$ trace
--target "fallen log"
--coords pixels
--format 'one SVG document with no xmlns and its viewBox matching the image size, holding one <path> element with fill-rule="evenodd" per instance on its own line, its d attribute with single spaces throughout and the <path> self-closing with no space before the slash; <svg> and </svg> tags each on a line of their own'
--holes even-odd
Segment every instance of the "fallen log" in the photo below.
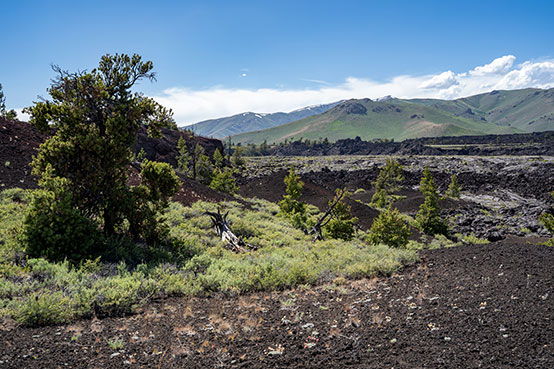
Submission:
<svg viewBox="0 0 554 369">
<path fill-rule="evenodd" d="M 248 250 L 254 250 L 259 248 L 254 245 L 248 244 L 234 234 L 231 229 L 227 221 L 227 216 L 229 212 L 226 212 L 223 216 L 220 212 L 220 209 L 218 209 L 217 213 L 211 212 L 205 212 L 206 215 L 211 216 L 212 224 L 221 240 L 227 243 L 226 248 L 233 252 L 240 253 L 244 252 Z"/>
</svg>

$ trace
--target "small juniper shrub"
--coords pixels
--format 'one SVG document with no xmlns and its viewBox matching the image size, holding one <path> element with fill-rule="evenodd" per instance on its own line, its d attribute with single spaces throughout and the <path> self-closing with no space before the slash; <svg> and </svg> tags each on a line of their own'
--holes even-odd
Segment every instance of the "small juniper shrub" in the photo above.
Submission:
<svg viewBox="0 0 554 369">
<path fill-rule="evenodd" d="M 351 206 L 347 205 L 344 200 L 350 196 L 350 192 L 346 192 L 343 197 L 335 206 L 332 211 L 332 219 L 324 227 L 325 234 L 330 237 L 336 239 L 341 239 L 347 241 L 351 240 L 354 236 L 355 230 L 354 226 L 358 220 L 358 218 L 352 216 L 351 211 Z M 335 202 L 342 192 L 340 189 L 337 189 L 334 199 L 329 201 L 329 206 Z"/>
<path fill-rule="evenodd" d="M 231 163 L 234 169 L 240 169 L 244 168 L 245 165 L 245 161 L 243 157 L 243 151 L 242 147 L 238 146 L 234 149 L 232 156 L 231 157 Z"/>
<path fill-rule="evenodd" d="M 401 186 L 400 184 L 404 179 L 402 172 L 402 166 L 396 161 L 391 158 L 388 158 L 385 165 L 381 169 L 375 182 L 373 183 L 375 187 L 375 193 L 372 198 L 371 204 L 379 208 L 384 208 L 392 202 L 391 195 L 395 192 L 400 190 Z"/>
<path fill-rule="evenodd" d="M 235 179 L 230 168 L 226 168 L 220 169 L 218 166 L 214 171 L 213 177 L 209 185 L 209 187 L 215 190 L 226 193 L 230 195 L 234 195 L 238 192 L 239 188 L 236 183 Z"/>
<path fill-rule="evenodd" d="M 426 167 L 423 172 L 423 176 L 420 182 L 420 191 L 425 195 L 425 199 L 416 216 L 416 220 L 421 231 L 429 235 L 435 235 L 437 234 L 448 235 L 448 226 L 440 216 L 440 208 L 438 204 L 439 195 L 431 173 L 428 167 Z"/>
<path fill-rule="evenodd" d="M 191 169 L 191 164 L 192 156 L 189 151 L 187 145 L 186 140 L 182 137 L 180 137 L 178 143 L 177 148 L 179 153 L 177 156 L 177 170 L 178 170 L 187 176 L 190 176 L 192 172 Z"/>
<path fill-rule="evenodd" d="M 214 169 L 211 161 L 209 156 L 205 155 L 204 150 L 198 143 L 196 146 L 197 156 L 196 154 L 197 159 L 196 168 L 196 180 L 206 185 L 210 185 L 214 173 Z"/>
<path fill-rule="evenodd" d="M 454 173 L 451 177 L 451 182 L 448 187 L 445 193 L 444 198 L 458 199 L 460 198 L 461 186 L 458 184 L 457 177 Z"/>
<path fill-rule="evenodd" d="M 222 154 L 217 147 L 212 157 L 214 162 L 215 168 L 218 169 L 222 170 L 224 166 L 224 158 Z"/>
<path fill-rule="evenodd" d="M 369 232 L 368 237 L 369 243 L 376 244 L 382 243 L 392 247 L 401 248 L 406 247 L 410 233 L 409 229 L 402 216 L 399 211 L 395 208 L 394 209 L 389 205 L 385 211 L 381 212 L 379 216 L 374 221 Z"/>
<path fill-rule="evenodd" d="M 304 184 L 300 179 L 292 165 L 289 172 L 289 174 L 285 177 L 284 182 L 286 185 L 286 193 L 281 201 L 278 203 L 281 213 L 288 217 L 296 228 L 305 230 L 307 217 L 306 212 L 306 204 L 297 200 L 301 195 Z"/>
</svg>

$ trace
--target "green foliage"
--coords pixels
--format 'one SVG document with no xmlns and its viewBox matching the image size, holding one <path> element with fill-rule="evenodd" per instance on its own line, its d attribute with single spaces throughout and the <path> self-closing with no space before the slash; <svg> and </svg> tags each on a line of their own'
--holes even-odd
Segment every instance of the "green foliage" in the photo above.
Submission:
<svg viewBox="0 0 554 369">
<path fill-rule="evenodd" d="M 48 91 L 52 100 L 38 102 L 26 110 L 31 116 L 31 123 L 42 131 L 54 126 L 57 130 L 40 148 L 39 152 L 32 164 L 33 174 L 41 176 L 41 186 L 44 190 L 37 195 L 37 200 L 33 202 L 26 228 L 28 239 L 28 249 L 36 251 L 44 247 L 45 251 L 37 253 L 56 259 L 63 257 L 49 252 L 55 240 L 65 239 L 65 245 L 58 250 L 69 250 L 69 257 L 73 260 L 75 255 L 70 247 L 92 246 L 96 229 L 100 227 L 108 238 L 114 237 L 131 215 L 143 212 L 145 202 L 159 201 L 155 198 L 168 189 L 155 190 L 148 184 L 153 181 L 157 184 L 169 185 L 166 170 L 144 173 L 145 188 L 132 189 L 127 186 L 127 170 L 133 158 L 132 149 L 139 129 L 143 124 L 151 135 L 159 135 L 161 127 L 175 127 L 171 112 L 144 95 L 132 92 L 133 85 L 143 79 L 154 79 L 151 61 L 143 62 L 138 54 L 131 56 L 115 54 L 102 56 L 99 67 L 89 72 L 68 73 L 54 66 L 58 76 Z M 40 234 L 47 236 L 48 241 L 40 242 Z M 92 231 L 93 237 L 84 236 L 86 230 Z M 45 227 L 39 231 L 32 227 Z M 76 246 L 70 246 L 68 242 L 75 242 Z M 56 192 L 58 184 L 63 189 Z M 46 218 L 40 215 L 45 210 Z M 154 180 L 155 175 L 163 176 Z M 74 234 L 70 236 L 72 225 Z"/>
<path fill-rule="evenodd" d="M 8 120 L 13 120 L 17 119 L 17 114 L 15 110 L 7 110 L 6 108 L 5 101 L 5 97 L 3 91 L 2 85 L 0 82 L 0 117 L 4 118 Z"/>
<path fill-rule="evenodd" d="M 304 184 L 300 179 L 300 176 L 296 174 L 296 172 L 293 166 L 291 166 L 289 173 L 284 180 L 286 187 L 286 193 L 278 204 L 282 214 L 288 217 L 292 222 L 296 228 L 301 229 L 305 228 L 307 218 L 306 213 L 306 207 L 305 203 L 298 201 L 298 200 L 301 195 Z"/>
<path fill-rule="evenodd" d="M 390 204 L 391 200 L 391 198 L 387 196 L 387 192 L 383 189 L 376 189 L 376 191 L 372 197 L 370 204 L 378 208 L 383 209 L 381 208 L 386 208 L 387 204 Z"/>
<path fill-rule="evenodd" d="M 165 239 L 168 233 L 167 226 L 158 215 L 168 206 L 168 202 L 171 196 L 176 193 L 180 185 L 180 181 L 169 164 L 156 162 L 146 160 L 142 163 L 140 175 L 141 181 L 140 186 L 132 187 L 130 191 L 132 195 L 128 204 L 126 216 L 129 223 L 129 233 L 134 239 L 144 238 L 150 243 L 155 243 Z"/>
<path fill-rule="evenodd" d="M 141 147 L 141 148 L 138 153 L 137 153 L 135 157 L 135 161 L 142 163 L 146 158 L 146 151 L 145 153 L 144 148 Z"/>
<path fill-rule="evenodd" d="M 123 348 L 125 343 L 123 339 L 119 338 L 114 338 L 107 341 L 109 348 L 115 351 L 119 350 Z"/>
<path fill-rule="evenodd" d="M 372 198 L 371 204 L 379 208 L 383 208 L 392 202 L 391 195 L 401 189 L 400 183 L 405 179 L 402 173 L 402 166 L 396 161 L 391 158 L 388 158 L 385 165 L 381 169 L 375 182 L 373 183 L 375 187 L 375 193 Z"/>
<path fill-rule="evenodd" d="M 223 169 L 224 165 L 224 158 L 222 154 L 217 147 L 213 155 L 213 161 L 216 169 Z"/>
<path fill-rule="evenodd" d="M 72 303 L 71 299 L 63 295 L 62 291 L 57 291 L 52 293 L 48 292 L 41 293 L 39 292 L 32 293 L 20 302 L 19 302 L 14 315 L 15 320 L 20 324 L 27 326 L 39 326 L 59 324 L 71 320 L 73 314 Z"/>
<path fill-rule="evenodd" d="M 340 239 L 348 241 L 353 239 L 355 231 L 354 225 L 357 223 L 358 219 L 351 214 L 351 207 L 344 202 L 344 199 L 349 197 L 350 193 L 346 192 L 341 200 L 337 202 L 332 211 L 331 214 L 332 219 L 325 225 L 324 229 L 326 236 L 336 239 Z M 332 200 L 329 201 L 329 206 L 336 202 L 338 197 L 342 194 L 343 190 L 337 189 L 335 196 Z"/>
<path fill-rule="evenodd" d="M 231 159 L 231 162 L 232 166 L 236 169 L 241 169 L 244 167 L 245 163 L 243 156 L 243 151 L 242 147 L 238 146 L 234 149 Z"/>
<path fill-rule="evenodd" d="M 232 171 L 228 168 L 222 169 L 216 168 L 212 179 L 209 186 L 210 188 L 232 195 L 236 194 L 240 188 L 236 184 L 235 178 L 233 176 Z"/>
<path fill-rule="evenodd" d="M 448 187 L 446 191 L 444 196 L 450 198 L 454 199 L 458 199 L 460 198 L 461 186 L 458 184 L 457 177 L 454 173 L 451 177 L 451 182 Z"/>
<path fill-rule="evenodd" d="M 12 258 L 13 253 L 19 253 L 23 251 L 21 243 L 21 234 L 25 217 L 25 210 L 31 199 L 30 191 L 16 188 L 12 188 L 0 192 L 0 265 L 2 261 Z M 8 270 L 0 267 L 0 275 L 5 274 L 10 274 Z M 9 266 L 7 269 L 11 269 Z"/>
<path fill-rule="evenodd" d="M 420 191 L 425 195 L 425 199 L 416 216 L 416 221 L 419 227 L 425 234 L 432 235 L 448 235 L 448 226 L 440 216 L 440 208 L 438 204 L 439 195 L 431 173 L 428 167 L 425 167 L 422 178 L 420 182 Z"/>
<path fill-rule="evenodd" d="M 204 151 L 202 147 L 202 153 L 197 156 L 198 160 L 196 164 L 196 175 L 197 173 L 196 179 L 200 182 L 207 185 L 211 183 L 214 173 L 214 169 L 211 161 L 209 157 L 203 153 Z M 197 148 L 200 147 L 197 143 Z"/>
<path fill-rule="evenodd" d="M 177 157 L 177 168 L 186 175 L 189 176 L 191 172 L 191 163 L 192 157 L 188 149 L 186 141 L 183 137 L 179 137 L 177 148 L 179 153 Z"/>
<path fill-rule="evenodd" d="M 45 257 L 51 260 L 62 260 L 66 259 L 75 262 L 98 253 L 102 239 L 98 226 L 94 221 L 84 215 L 73 205 L 74 201 L 72 193 L 68 185 L 69 179 L 58 177 L 52 177 L 52 170 L 49 166 L 41 180 L 41 184 L 44 188 L 36 191 L 25 219 L 23 235 L 27 254 L 32 257 Z"/>
<path fill-rule="evenodd" d="M 148 188 L 148 198 L 154 205 L 157 210 L 167 207 L 169 198 L 175 194 L 179 188 L 181 183 L 173 170 L 169 164 L 145 160 L 141 166 L 141 171 L 140 175 L 141 179 L 141 184 Z"/>
<path fill-rule="evenodd" d="M 463 243 L 468 244 L 476 245 L 483 244 L 489 244 L 490 242 L 489 240 L 480 238 L 471 233 L 472 234 L 464 235 L 456 235 Z"/>
<path fill-rule="evenodd" d="M 218 204 L 230 211 L 228 219 L 234 230 L 249 242 L 262 247 L 256 251 L 242 254 L 235 254 L 223 248 L 220 239 L 211 229 L 211 221 L 203 212 L 214 209 L 214 204 L 200 201 L 186 207 L 178 203 L 170 203 L 166 215 L 173 243 L 164 247 L 163 258 L 155 258 L 145 253 L 143 259 L 146 264 L 130 263 L 104 263 L 97 258 L 72 265 L 69 261 L 53 262 L 43 259 L 28 259 L 23 267 L 15 256 L 0 259 L 0 319 L 10 317 L 25 325 L 38 325 L 66 323 L 76 319 L 98 316 L 117 316 L 131 313 L 153 299 L 165 296 L 198 295 L 215 291 L 238 293 L 260 290 L 282 289 L 341 278 L 346 279 L 394 273 L 405 263 L 417 260 L 416 251 L 405 249 L 394 249 L 384 245 L 371 246 L 364 241 L 368 236 L 363 232 L 358 232 L 351 241 L 329 240 L 312 243 L 311 238 L 292 226 L 288 219 L 274 216 L 280 211 L 278 205 L 262 200 L 247 200 L 247 206 L 236 203 Z M 10 190 L 0 193 L 0 214 L 7 209 L 11 217 L 22 222 L 24 212 L 26 192 Z M 318 210 L 307 205 L 307 212 L 315 216 Z M 143 247 L 126 241 L 124 248 Z M 5 251 L 4 238 L 0 238 L 0 250 Z M 0 237 L 3 237 L 4 222 L 0 222 Z M 13 210 L 9 205 L 17 205 Z"/>
<path fill-rule="evenodd" d="M 379 215 L 373 222 L 367 239 L 373 244 L 377 244 L 381 243 L 392 247 L 399 248 L 406 247 L 410 233 L 409 229 L 402 216 L 396 208 L 392 209 L 390 204 L 387 209 L 379 214 Z"/>
<path fill-rule="evenodd" d="M 423 194 L 432 193 L 437 191 L 437 188 L 435 184 L 430 170 L 428 166 L 426 166 L 423 171 L 421 180 L 420 181 L 419 189 Z"/>
</svg>

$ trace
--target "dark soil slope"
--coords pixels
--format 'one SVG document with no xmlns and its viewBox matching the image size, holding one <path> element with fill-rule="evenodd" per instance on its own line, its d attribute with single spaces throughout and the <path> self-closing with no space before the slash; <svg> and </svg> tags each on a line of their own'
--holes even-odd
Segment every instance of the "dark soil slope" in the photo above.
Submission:
<svg viewBox="0 0 554 369">
<path fill-rule="evenodd" d="M 31 176 L 31 169 L 29 165 L 39 145 L 45 140 L 47 136 L 43 134 L 39 134 L 33 126 L 27 123 L 18 121 L 11 121 L 0 118 L 0 190 L 13 187 L 26 188 L 32 188 L 36 187 L 36 179 Z"/>
<path fill-rule="evenodd" d="M 31 175 L 31 168 L 29 164 L 37 153 L 38 146 L 47 139 L 47 135 L 38 133 L 35 127 L 25 122 L 0 119 L 0 190 L 14 187 L 25 188 L 35 188 L 37 185 L 35 177 Z M 161 138 L 154 138 L 148 137 L 146 129 L 142 127 L 138 135 L 134 152 L 138 152 L 141 148 L 146 152 L 146 159 L 170 163 L 173 167 L 177 165 L 176 158 L 178 154 L 177 144 L 180 137 L 184 137 L 191 147 L 197 143 L 205 149 L 206 154 L 211 156 L 216 149 L 223 150 L 221 141 L 198 136 L 192 138 L 181 132 L 163 128 Z M 183 178 L 184 184 L 174 199 L 187 205 L 197 200 L 220 201 L 231 198 L 196 182 Z M 138 184 L 133 178 L 137 174 L 135 169 L 130 167 L 130 184 Z"/>
<path fill-rule="evenodd" d="M 427 251 L 421 262 L 394 276 L 308 290 L 298 290 L 267 294 L 260 293 L 241 297 L 216 296 L 196 299 L 173 299 L 156 304 L 131 317 L 83 321 L 67 326 L 25 329 L 5 323 L 0 332 L 0 364 L 6 368 L 102 367 L 107 368 L 131 367 L 196 368 L 226 367 L 231 368 L 476 368 L 554 368 L 554 249 L 527 244 L 520 239 L 511 239 L 500 243 Z M 123 343 L 118 349 L 112 345 L 116 339 Z"/>
</svg>

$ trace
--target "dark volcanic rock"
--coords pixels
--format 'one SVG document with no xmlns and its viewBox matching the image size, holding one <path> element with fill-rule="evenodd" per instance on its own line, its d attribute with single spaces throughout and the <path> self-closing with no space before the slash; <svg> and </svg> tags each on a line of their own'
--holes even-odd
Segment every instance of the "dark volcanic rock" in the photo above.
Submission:
<svg viewBox="0 0 554 369">
<path fill-rule="evenodd" d="M 353 101 L 346 101 L 333 108 L 336 112 L 338 112 L 348 114 L 357 114 L 361 115 L 366 114 L 367 110 L 365 106 L 357 102 Z"/>
<path fill-rule="evenodd" d="M 550 156 L 554 155 L 554 131 L 520 134 L 472 136 L 439 137 L 411 139 L 400 142 L 378 141 L 364 141 L 359 138 L 338 140 L 334 143 L 308 145 L 295 142 L 288 145 L 275 147 L 268 151 L 270 155 L 281 156 L 358 155 L 461 155 L 484 156 L 519 155 L 541 155 Z M 436 145 L 455 145 L 454 147 L 442 148 L 436 147 Z"/>
<path fill-rule="evenodd" d="M 137 137 L 137 141 L 135 145 L 135 153 L 139 152 L 141 148 L 146 152 L 146 158 L 151 160 L 170 163 L 173 167 L 177 167 L 177 157 L 178 153 L 177 146 L 178 142 L 181 136 L 187 141 L 187 145 L 192 149 L 198 142 L 204 149 L 207 156 L 212 157 L 216 149 L 223 153 L 223 145 L 221 141 L 217 139 L 213 139 L 200 136 L 191 137 L 181 131 L 177 131 L 166 128 L 162 129 L 162 137 L 158 138 L 152 138 L 147 135 L 146 127 L 142 127 Z"/>
</svg>

